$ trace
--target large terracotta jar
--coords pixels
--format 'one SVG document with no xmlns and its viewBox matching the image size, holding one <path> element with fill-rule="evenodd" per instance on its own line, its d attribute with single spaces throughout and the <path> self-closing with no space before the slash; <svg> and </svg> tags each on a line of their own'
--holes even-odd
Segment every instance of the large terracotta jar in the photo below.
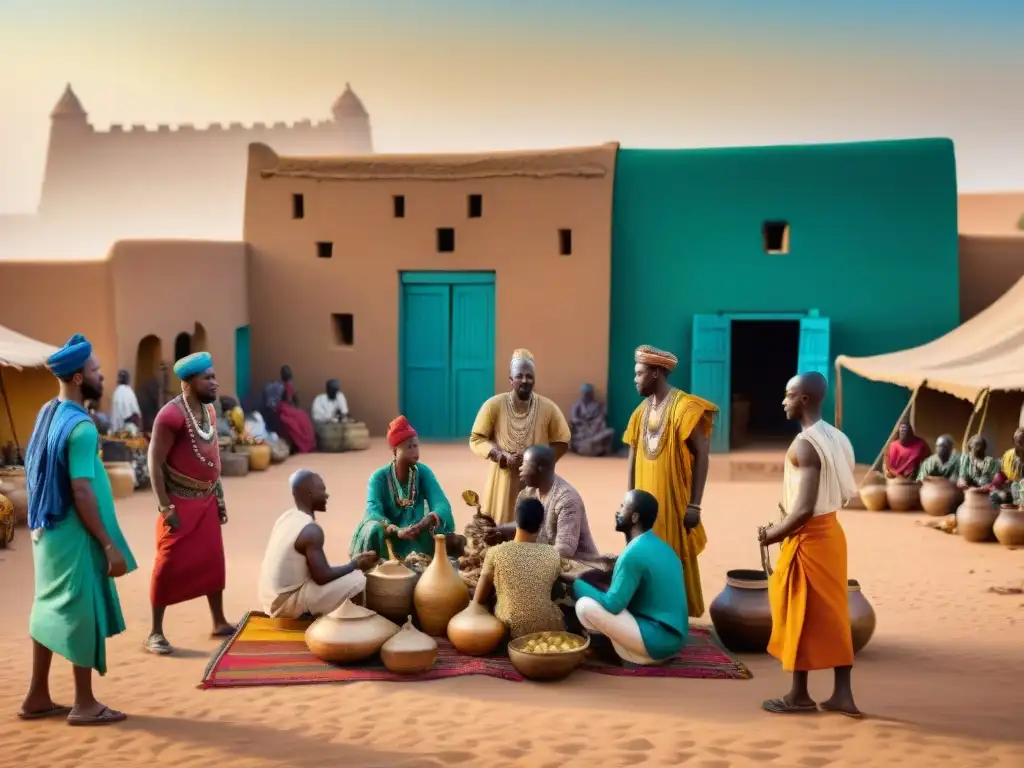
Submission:
<svg viewBox="0 0 1024 768">
<path fill-rule="evenodd" d="M 957 508 L 963 501 L 963 492 L 951 481 L 942 477 L 926 477 L 922 482 L 920 490 L 920 506 L 928 515 L 936 517 L 944 517 L 955 512 Z"/>
<path fill-rule="evenodd" d="M 1003 545 L 1013 547 L 1024 547 L 1024 507 L 1012 504 L 1005 504 L 1000 507 L 999 514 L 993 526 L 993 532 L 997 540 Z"/>
<path fill-rule="evenodd" d="M 855 654 L 860 652 L 869 642 L 876 628 L 876 614 L 861 589 L 859 582 L 851 578 L 848 582 L 848 602 L 853 640 L 853 649 Z"/>
<path fill-rule="evenodd" d="M 389 560 L 382 562 L 366 575 L 365 606 L 396 623 L 401 622 L 413 612 L 414 608 L 413 594 L 419 575 L 394 557 L 389 540 L 388 549 L 392 556 Z"/>
<path fill-rule="evenodd" d="M 760 570 L 732 570 L 727 573 L 725 589 L 710 603 L 710 615 L 716 632 L 723 645 L 730 651 L 738 653 L 761 653 L 766 652 L 772 629 L 772 621 L 768 593 L 768 582 L 766 573 Z"/>
<path fill-rule="evenodd" d="M 348 600 L 337 610 L 314 621 L 305 632 L 305 641 L 311 653 L 325 662 L 350 663 L 366 659 L 379 651 L 385 642 L 399 631 L 398 625 L 368 609 L 358 605 Z"/>
<path fill-rule="evenodd" d="M 414 603 L 421 626 L 426 633 L 435 637 L 443 636 L 452 617 L 468 606 L 470 600 L 467 586 L 455 570 L 447 556 L 445 536 L 438 533 L 435 537 L 435 552 L 432 560 L 421 576 L 414 589 Z"/>
<path fill-rule="evenodd" d="M 993 539 L 993 527 L 999 512 L 991 501 L 987 490 L 971 488 L 965 491 L 965 500 L 956 511 L 957 532 L 966 540 L 972 542 L 985 542 Z"/>
<path fill-rule="evenodd" d="M 887 507 L 887 490 L 885 476 L 878 472 L 871 472 L 866 476 L 859 489 L 859 495 L 865 508 L 870 511 L 884 511 Z"/>
<path fill-rule="evenodd" d="M 458 651 L 471 656 L 482 656 L 493 652 L 505 635 L 506 628 L 503 622 L 496 617 L 482 605 L 475 601 L 471 601 L 467 608 L 454 616 L 450 621 L 447 628 L 447 636 Z"/>
<path fill-rule="evenodd" d="M 920 500 L 920 483 L 904 478 L 888 478 L 886 485 L 886 498 L 889 509 L 902 512 L 909 511 L 917 511 L 921 509 Z"/>
<path fill-rule="evenodd" d="M 103 462 L 111 487 L 112 494 L 115 499 L 127 498 L 134 494 L 136 477 L 133 466 L 130 462 Z"/>
<path fill-rule="evenodd" d="M 6 478 L 7 482 L 0 480 L 0 494 L 7 497 L 14 509 L 14 521 L 15 525 L 21 525 L 25 524 L 28 518 L 28 502 L 27 489 L 23 486 L 14 485 L 9 482 L 10 478 Z"/>
</svg>

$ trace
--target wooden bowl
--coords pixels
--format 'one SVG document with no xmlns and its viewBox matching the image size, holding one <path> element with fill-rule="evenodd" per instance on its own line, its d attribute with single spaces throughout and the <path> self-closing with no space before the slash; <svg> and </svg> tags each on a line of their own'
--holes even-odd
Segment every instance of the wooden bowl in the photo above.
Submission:
<svg viewBox="0 0 1024 768">
<path fill-rule="evenodd" d="M 545 633 L 538 632 L 519 637 L 508 644 L 508 654 L 513 667 L 528 679 L 538 681 L 551 681 L 564 679 L 572 673 L 582 662 L 590 645 L 590 638 L 567 632 L 563 633 L 581 639 L 584 645 L 572 651 L 549 653 L 532 653 L 522 650 L 529 640 Z"/>
</svg>

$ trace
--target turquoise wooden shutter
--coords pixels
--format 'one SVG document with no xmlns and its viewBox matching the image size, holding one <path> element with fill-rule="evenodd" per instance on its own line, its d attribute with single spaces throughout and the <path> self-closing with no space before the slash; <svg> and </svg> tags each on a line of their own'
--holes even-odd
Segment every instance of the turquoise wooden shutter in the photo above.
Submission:
<svg viewBox="0 0 1024 768">
<path fill-rule="evenodd" d="M 830 365 L 830 319 L 825 317 L 810 316 L 800 319 L 800 327 L 798 361 L 798 374 L 813 372 L 820 372 L 828 381 Z"/>
<path fill-rule="evenodd" d="M 445 439 L 451 436 L 451 424 L 449 390 L 450 362 L 450 286 L 445 284 L 403 284 L 401 364 L 402 368 L 401 408 L 413 427 L 426 439 Z"/>
<path fill-rule="evenodd" d="M 495 373 L 494 326 L 494 283 L 490 282 L 481 284 L 457 284 L 452 286 L 452 437 L 469 438 L 480 405 L 494 395 Z"/>
<path fill-rule="evenodd" d="M 237 328 L 235 334 L 235 369 L 236 381 L 235 394 L 240 403 L 250 395 L 251 381 L 251 341 L 250 326 L 246 325 Z"/>
<path fill-rule="evenodd" d="M 729 448 L 731 409 L 731 320 L 727 317 L 716 315 L 694 315 L 693 320 L 691 362 L 691 393 L 713 402 L 719 409 L 711 439 L 711 451 L 717 453 L 727 452 Z"/>
</svg>

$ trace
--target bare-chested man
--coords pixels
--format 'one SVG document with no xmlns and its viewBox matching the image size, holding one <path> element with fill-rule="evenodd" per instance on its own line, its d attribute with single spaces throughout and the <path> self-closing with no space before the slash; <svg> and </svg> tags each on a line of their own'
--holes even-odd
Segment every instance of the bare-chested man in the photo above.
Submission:
<svg viewBox="0 0 1024 768">
<path fill-rule="evenodd" d="M 827 392 L 827 382 L 820 373 L 814 372 L 793 377 L 787 385 L 783 405 L 788 419 L 800 421 L 801 432 L 788 448 L 784 469 L 783 506 L 787 513 L 782 523 L 758 530 L 761 545 L 783 544 L 774 572 L 768 580 L 773 625 L 768 651 L 782 662 L 784 670 L 793 673 L 792 689 L 784 696 L 762 702 L 763 709 L 775 713 L 831 711 L 860 718 L 850 683 L 854 657 L 848 602 L 846 539 L 836 513 L 857 491 L 854 475 L 855 458 L 850 440 L 839 430 L 822 420 L 822 404 Z M 834 669 L 834 691 L 830 698 L 819 705 L 810 696 L 808 689 L 809 671 Z"/>
</svg>

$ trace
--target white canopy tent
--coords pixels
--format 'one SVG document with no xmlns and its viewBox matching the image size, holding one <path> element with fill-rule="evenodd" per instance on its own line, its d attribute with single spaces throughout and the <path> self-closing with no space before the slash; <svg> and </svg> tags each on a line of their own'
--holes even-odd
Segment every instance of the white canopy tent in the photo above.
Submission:
<svg viewBox="0 0 1024 768">
<path fill-rule="evenodd" d="M 18 369 L 36 367 L 44 365 L 47 358 L 57 350 L 57 348 L 35 340 L 0 325 L 0 366 L 14 367 Z"/>
</svg>

